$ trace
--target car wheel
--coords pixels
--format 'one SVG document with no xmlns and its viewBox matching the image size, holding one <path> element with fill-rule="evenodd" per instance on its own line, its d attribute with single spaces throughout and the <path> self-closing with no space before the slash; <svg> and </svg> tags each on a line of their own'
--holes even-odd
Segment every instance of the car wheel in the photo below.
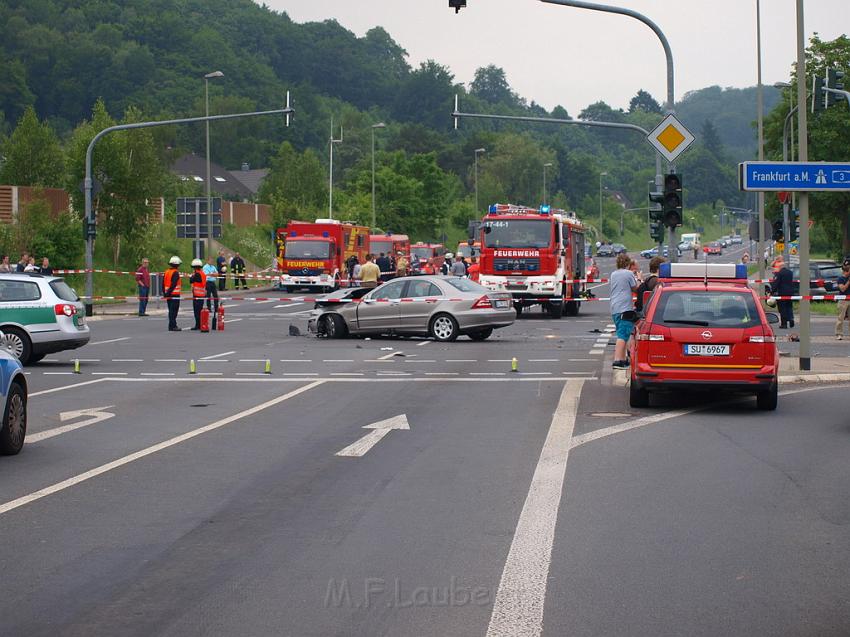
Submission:
<svg viewBox="0 0 850 637">
<path fill-rule="evenodd" d="M 474 331 L 468 333 L 469 338 L 474 341 L 483 341 L 487 339 L 493 332 L 493 328 L 488 328 Z"/>
<path fill-rule="evenodd" d="M 331 314 L 323 317 L 324 328 L 324 332 L 329 339 L 339 339 L 344 338 L 347 334 L 347 327 L 343 318 L 336 314 Z"/>
<path fill-rule="evenodd" d="M 20 383 L 13 382 L 10 387 L 3 416 L 2 426 L 0 426 L 0 455 L 14 455 L 20 452 L 23 446 L 26 433 L 27 417 L 26 403 L 27 399 L 25 391 Z"/>
<path fill-rule="evenodd" d="M 47 354 L 31 354 L 29 360 L 30 364 L 38 362 L 42 360 L 46 355 Z"/>
<path fill-rule="evenodd" d="M 564 308 L 565 304 L 562 302 L 547 302 L 546 309 L 550 318 L 555 319 L 559 319 L 563 317 L 564 313 Z"/>
<path fill-rule="evenodd" d="M 633 380 L 630 382 L 629 401 L 630 406 L 634 408 L 643 408 L 649 406 L 649 392 L 645 389 L 638 387 Z"/>
<path fill-rule="evenodd" d="M 449 314 L 442 313 L 434 317 L 431 322 L 429 331 L 436 340 L 442 342 L 450 342 L 456 340 L 459 334 L 459 327 L 457 321 Z"/>
<path fill-rule="evenodd" d="M 564 314 L 569 317 L 573 317 L 578 316 L 579 312 L 580 306 L 579 302 L 575 301 L 568 301 L 565 308 Z"/>
<path fill-rule="evenodd" d="M 0 346 L 18 359 L 22 365 L 26 365 L 30 360 L 32 350 L 29 338 L 22 330 L 12 327 L 8 327 L 3 330 L 4 337 L 0 341 Z"/>
<path fill-rule="evenodd" d="M 778 383 L 774 383 L 771 388 L 756 395 L 758 409 L 768 411 L 772 411 L 776 409 L 778 404 Z"/>
<path fill-rule="evenodd" d="M 523 312 L 523 306 L 519 304 L 515 304 L 514 307 L 518 319 L 522 314 Z"/>
<path fill-rule="evenodd" d="M 285 289 L 285 293 L 290 294 L 291 294 L 294 292 L 294 288 L 290 286 L 285 286 L 284 291 Z"/>
</svg>

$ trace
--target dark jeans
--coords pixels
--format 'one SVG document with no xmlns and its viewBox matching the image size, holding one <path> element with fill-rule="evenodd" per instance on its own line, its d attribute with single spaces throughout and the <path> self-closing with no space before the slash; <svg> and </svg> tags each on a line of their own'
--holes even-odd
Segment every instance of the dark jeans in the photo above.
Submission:
<svg viewBox="0 0 850 637">
<path fill-rule="evenodd" d="M 221 291 L 225 291 L 226 289 L 226 274 L 219 274 L 218 279 L 218 290 Z"/>
<path fill-rule="evenodd" d="M 206 308 L 213 312 L 213 307 L 217 310 L 219 297 L 217 288 L 215 282 L 210 280 L 206 285 Z"/>
<path fill-rule="evenodd" d="M 168 316 L 168 328 L 173 329 L 177 328 L 177 317 L 180 305 L 180 298 L 167 298 Z"/>
<path fill-rule="evenodd" d="M 138 285 L 139 307 L 138 311 L 139 315 L 145 314 L 149 298 L 149 294 L 150 290 L 149 287 Z"/>
<path fill-rule="evenodd" d="M 780 300 L 776 302 L 780 316 L 780 326 L 792 325 L 794 321 L 793 308 L 793 301 L 786 301 Z"/>
<path fill-rule="evenodd" d="M 195 320 L 194 329 L 200 329 L 200 324 L 201 312 L 204 306 L 205 299 L 202 297 L 198 298 L 193 298 L 193 311 Z"/>
</svg>

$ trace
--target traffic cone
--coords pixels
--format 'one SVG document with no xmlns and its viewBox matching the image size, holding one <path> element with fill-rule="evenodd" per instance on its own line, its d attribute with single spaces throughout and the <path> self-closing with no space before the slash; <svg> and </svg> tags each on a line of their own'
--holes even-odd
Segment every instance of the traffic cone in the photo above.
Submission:
<svg viewBox="0 0 850 637">
<path fill-rule="evenodd" d="M 75 374 L 80 374 L 81 372 L 79 359 L 75 359 L 74 362 L 74 370 L 73 370 Z"/>
<path fill-rule="evenodd" d="M 270 359 L 266 359 L 264 369 L 264 373 L 267 374 L 271 374 L 271 363 Z"/>
<path fill-rule="evenodd" d="M 513 357 L 511 363 L 511 372 L 518 372 L 518 361 L 516 357 Z"/>
<path fill-rule="evenodd" d="M 189 374 L 196 374 L 196 363 L 194 359 L 191 359 L 189 363 Z"/>
</svg>

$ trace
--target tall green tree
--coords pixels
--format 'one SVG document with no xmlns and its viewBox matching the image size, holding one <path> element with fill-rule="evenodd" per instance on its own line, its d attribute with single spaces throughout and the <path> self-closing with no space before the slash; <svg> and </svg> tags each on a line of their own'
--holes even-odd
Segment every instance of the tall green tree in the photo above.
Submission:
<svg viewBox="0 0 850 637">
<path fill-rule="evenodd" d="M 316 218 L 317 214 L 327 206 L 328 192 L 326 170 L 316 153 L 309 148 L 301 154 L 288 142 L 283 142 L 278 149 L 277 154 L 272 160 L 270 172 L 263 182 L 259 194 L 259 200 L 272 205 L 275 225 L 284 225 L 290 219 L 312 220 Z"/>
<path fill-rule="evenodd" d="M 0 167 L 0 183 L 23 186 L 58 187 L 62 185 L 64 174 L 63 154 L 57 136 L 48 124 L 39 122 L 33 106 L 28 106 L 8 141 L 4 145 L 2 151 L 6 159 Z"/>
<path fill-rule="evenodd" d="M 641 88 L 631 100 L 629 104 L 628 112 L 633 113 L 640 110 L 646 112 L 660 114 L 662 111 L 660 104 L 646 91 Z"/>
</svg>

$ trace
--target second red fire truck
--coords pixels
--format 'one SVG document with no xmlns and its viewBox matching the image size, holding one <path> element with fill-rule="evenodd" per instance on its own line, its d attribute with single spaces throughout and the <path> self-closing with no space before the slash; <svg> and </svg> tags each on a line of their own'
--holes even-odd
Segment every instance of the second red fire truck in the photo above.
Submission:
<svg viewBox="0 0 850 637">
<path fill-rule="evenodd" d="M 364 263 L 369 249 L 369 231 L 367 227 L 330 219 L 317 219 L 315 223 L 298 221 L 290 221 L 286 227 L 277 230 L 278 266 L 280 273 L 280 287 L 289 292 L 302 287 L 320 291 L 331 291 L 337 289 L 348 276 L 346 264 L 351 255 L 356 255 L 360 263 Z"/>
<path fill-rule="evenodd" d="M 585 279 L 585 231 L 575 213 L 543 206 L 535 208 L 506 204 L 493 204 L 472 237 L 481 241 L 479 283 L 493 290 L 511 292 L 518 314 L 531 305 L 541 304 L 552 317 L 575 316 L 579 313 L 580 298 L 586 286 L 574 279 Z"/>
</svg>

